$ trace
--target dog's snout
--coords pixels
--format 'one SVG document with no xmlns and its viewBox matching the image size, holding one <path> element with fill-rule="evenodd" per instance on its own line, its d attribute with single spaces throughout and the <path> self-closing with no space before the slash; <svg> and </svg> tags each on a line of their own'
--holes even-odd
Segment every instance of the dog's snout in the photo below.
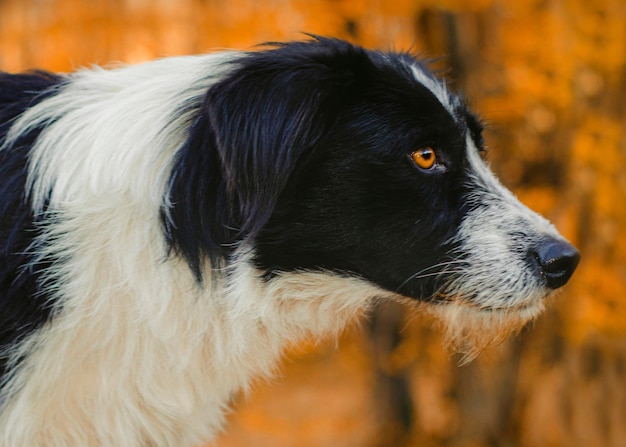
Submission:
<svg viewBox="0 0 626 447">
<path fill-rule="evenodd" d="M 566 284 L 578 265 L 580 259 L 580 255 L 577 249 L 567 242 L 560 239 L 550 238 L 544 240 L 532 253 L 544 277 L 549 288 L 556 289 Z"/>
</svg>

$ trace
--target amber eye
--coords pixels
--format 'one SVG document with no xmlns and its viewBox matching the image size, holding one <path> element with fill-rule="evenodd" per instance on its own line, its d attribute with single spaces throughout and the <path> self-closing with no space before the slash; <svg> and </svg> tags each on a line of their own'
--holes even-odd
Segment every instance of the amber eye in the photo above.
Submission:
<svg viewBox="0 0 626 447">
<path fill-rule="evenodd" d="M 429 170 L 435 165 L 436 161 L 436 154 L 434 150 L 430 147 L 425 147 L 419 149 L 411 154 L 411 158 L 418 167 L 425 170 Z"/>
</svg>

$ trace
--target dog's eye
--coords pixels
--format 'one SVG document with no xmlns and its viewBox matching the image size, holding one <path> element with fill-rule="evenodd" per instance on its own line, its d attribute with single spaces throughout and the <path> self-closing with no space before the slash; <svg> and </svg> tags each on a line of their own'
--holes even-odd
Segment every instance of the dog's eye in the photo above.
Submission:
<svg viewBox="0 0 626 447">
<path fill-rule="evenodd" d="M 410 157 L 416 165 L 420 168 L 424 170 L 428 170 L 432 169 L 435 165 L 437 160 L 436 152 L 430 147 L 423 147 L 411 153 Z"/>
</svg>

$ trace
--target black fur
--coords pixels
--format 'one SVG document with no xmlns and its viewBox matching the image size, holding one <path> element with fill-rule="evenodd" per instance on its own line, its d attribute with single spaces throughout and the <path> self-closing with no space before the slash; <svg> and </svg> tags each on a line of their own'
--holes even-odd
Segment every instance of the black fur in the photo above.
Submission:
<svg viewBox="0 0 626 447">
<path fill-rule="evenodd" d="M 36 220 L 26 196 L 27 158 L 31 147 L 42 129 L 33 129 L 29 132 L 22 135 L 11 145 L 0 150 L 0 224 L 0 351 L 0 370 L 4 372 L 4 350 L 26 335 L 36 329 L 50 317 L 50 308 L 47 304 L 47 296 L 38 289 L 38 279 L 44 265 L 32 262 L 34 249 L 31 245 L 37 233 Z M 9 128 L 15 119 L 26 109 L 54 93 L 54 87 L 63 83 L 63 78 L 49 73 L 39 71 L 20 75 L 0 73 L 0 148 L 4 145 Z"/>
<path fill-rule="evenodd" d="M 232 73 L 210 89 L 184 149 L 180 153 L 170 181 L 170 207 L 164 214 L 170 245 L 184 256 L 200 280 L 203 259 L 230 255 L 237 245 L 254 241 L 257 265 L 269 275 L 297 269 L 323 269 L 356 274 L 405 295 L 426 299 L 437 287 L 432 278 L 408 280 L 416 272 L 444 261 L 452 246 L 446 242 L 454 233 L 465 213 L 462 203 L 466 181 L 465 137 L 469 131 L 480 147 L 480 124 L 460 103 L 452 116 L 430 90 L 417 83 L 407 64 L 420 64 L 407 54 L 385 54 L 364 50 L 341 41 L 320 38 L 307 42 L 284 44 L 267 51 L 253 53 L 236 62 Z M 422 171 L 410 162 L 408 154 L 425 145 L 435 148 L 447 171 L 446 176 Z"/>
</svg>

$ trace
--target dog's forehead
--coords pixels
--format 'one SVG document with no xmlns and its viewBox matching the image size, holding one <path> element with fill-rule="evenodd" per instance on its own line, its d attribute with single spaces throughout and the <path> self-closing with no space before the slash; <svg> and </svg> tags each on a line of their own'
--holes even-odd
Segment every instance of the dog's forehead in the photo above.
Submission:
<svg viewBox="0 0 626 447">
<path fill-rule="evenodd" d="M 430 91 L 437 100 L 451 116 L 455 121 L 459 122 L 459 110 L 462 106 L 457 96 L 456 96 L 449 92 L 446 86 L 445 80 L 439 79 L 435 77 L 422 66 L 416 63 L 412 63 L 407 65 L 415 81 Z"/>
</svg>

